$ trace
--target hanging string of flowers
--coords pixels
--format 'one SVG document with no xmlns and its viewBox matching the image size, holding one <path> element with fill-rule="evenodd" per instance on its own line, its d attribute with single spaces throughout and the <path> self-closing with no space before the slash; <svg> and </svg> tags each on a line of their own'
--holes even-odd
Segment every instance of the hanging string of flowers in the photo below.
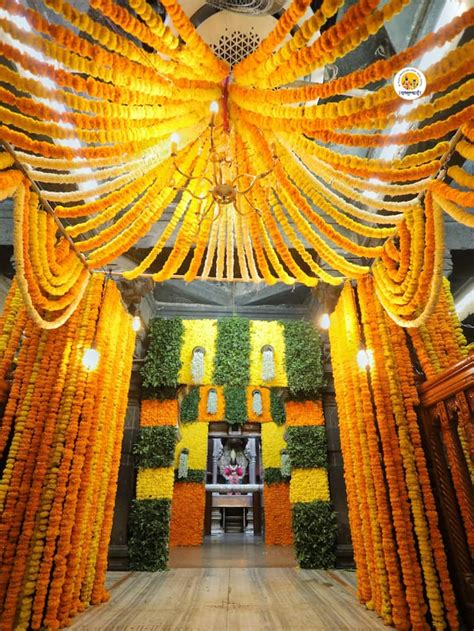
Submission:
<svg viewBox="0 0 474 631">
<path fill-rule="evenodd" d="M 422 448 L 415 408 L 418 398 L 410 354 L 405 333 L 385 312 L 374 290 L 374 281 L 368 276 L 358 282 L 357 295 L 348 283 L 345 287 L 331 320 L 330 336 L 346 483 L 348 494 L 349 514 L 359 581 L 359 597 L 369 608 L 373 608 L 387 621 L 393 620 L 398 629 L 427 624 L 426 615 L 430 614 L 433 628 L 458 628 L 457 612 L 439 527 L 433 493 Z M 444 313 L 446 343 L 434 339 L 430 349 L 426 343 L 428 326 L 409 329 L 422 366 L 437 370 L 430 358 L 439 356 L 448 365 L 444 355 L 447 347 L 454 352 L 451 363 L 464 356 L 463 346 L 450 315 L 446 284 L 433 318 L 433 328 L 440 314 Z M 364 341 L 370 356 L 368 369 L 360 369 L 355 358 Z M 383 449 L 383 467 L 380 454 Z"/>
<path fill-rule="evenodd" d="M 433 100 L 402 112 L 390 81 L 396 72 L 436 48 L 455 41 L 474 21 L 474 9 L 469 9 L 407 49 L 329 82 L 301 87 L 290 83 L 348 54 L 406 8 L 406 0 L 392 0 L 381 9 L 374 0 L 352 6 L 322 34 L 318 30 L 343 4 L 338 0 L 326 0 L 314 14 L 308 16 L 308 2 L 293 1 L 255 51 L 230 71 L 199 35 L 177 0 L 166 0 L 164 8 L 175 32 L 142 0 L 124 7 L 111 0 L 94 0 L 93 9 L 103 20 L 83 14 L 65 0 L 43 0 L 44 5 L 62 19 L 53 23 L 48 14 L 7 0 L 0 23 L 7 40 L 1 43 L 0 131 L 31 178 L 41 183 L 42 200 L 29 192 L 29 182 L 13 168 L 11 158 L 0 157 L 0 197 L 15 196 L 16 231 L 15 248 L 20 265 L 18 283 L 30 314 L 40 326 L 51 328 L 66 321 L 78 304 L 89 280 L 86 268 L 66 255 L 64 269 L 48 267 L 42 253 L 59 247 L 54 230 L 45 230 L 38 204 L 49 199 L 57 215 L 68 220 L 67 231 L 92 270 L 107 264 L 134 246 L 163 215 L 165 208 L 177 202 L 170 222 L 147 257 L 125 276 L 130 279 L 142 274 L 160 255 L 161 269 L 152 276 L 161 281 L 181 272 L 188 282 L 199 276 L 234 279 L 237 260 L 243 280 L 314 284 L 320 279 L 333 285 L 366 274 L 372 264 L 379 299 L 397 324 L 412 327 L 426 322 L 440 292 L 441 213 L 472 226 L 472 175 L 459 166 L 446 169 L 458 188 L 435 177 L 453 149 L 448 143 L 455 129 L 461 127 L 464 135 L 456 152 L 472 161 L 472 81 L 469 77 L 473 42 L 463 42 L 426 70 L 427 92 Z M 238 195 L 234 204 L 215 206 L 203 182 L 183 176 L 206 177 L 212 182 L 212 157 L 216 151 L 230 157 L 229 182 L 244 172 L 256 180 L 248 196 Z M 407 155 L 391 161 L 362 157 L 359 148 L 397 144 Z M 397 235 L 405 243 L 400 266 L 389 261 Z M 347 92 L 379 82 L 381 86 L 360 97 Z M 383 132 L 397 123 L 412 125 L 400 133 Z M 180 131 L 175 155 L 171 156 L 171 134 Z M 67 182 L 76 188 L 58 193 L 54 185 Z M 421 153 L 412 150 L 421 140 L 430 142 Z M 425 200 L 396 197 L 427 193 Z M 166 241 L 174 236 L 174 244 L 165 255 Z M 372 198 L 370 190 L 390 198 Z M 214 148 L 209 141 L 211 126 L 214 131 Z M 187 188 L 197 199 L 179 191 Z M 429 234 L 420 224 L 434 227 Z M 309 244 L 319 259 L 306 250 Z"/>
<path fill-rule="evenodd" d="M 119 292 L 114 284 L 97 275 L 92 280 L 78 308 L 64 326 L 53 332 L 39 329 L 30 319 L 24 318 L 18 304 L 19 292 L 17 283 L 13 283 L 2 324 L 0 338 L 10 329 L 10 341 L 18 340 L 18 333 L 10 326 L 14 312 L 25 336 L 19 352 L 1 424 L 2 448 L 6 461 L 0 485 L 0 525 L 2 576 L 0 583 L 0 597 L 3 627 L 8 630 L 21 626 L 34 629 L 66 626 L 74 614 L 93 603 L 102 602 L 108 598 L 104 585 L 128 389 L 122 387 L 130 378 L 134 339 L 129 316 L 122 306 Z M 89 371 L 83 365 L 84 351 L 94 345 L 101 361 L 96 369 Z M 11 371 L 11 348 L 7 344 L 2 359 Z"/>
</svg>

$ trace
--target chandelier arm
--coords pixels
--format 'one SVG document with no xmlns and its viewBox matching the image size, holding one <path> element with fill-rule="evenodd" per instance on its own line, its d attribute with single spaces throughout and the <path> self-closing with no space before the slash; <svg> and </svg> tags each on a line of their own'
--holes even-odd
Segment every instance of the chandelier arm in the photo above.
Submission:
<svg viewBox="0 0 474 631">
<path fill-rule="evenodd" d="M 212 198 L 211 197 L 211 201 L 206 210 L 201 214 L 198 225 L 199 225 L 200 228 L 203 221 L 206 217 L 215 203 L 214 199 Z"/>
<path fill-rule="evenodd" d="M 204 176 L 193 176 L 188 174 L 181 170 L 179 166 L 174 162 L 173 161 L 173 165 L 177 172 L 185 178 L 190 181 L 195 180 L 205 181 L 211 186 L 213 186 L 213 182 L 208 178 Z"/>
<path fill-rule="evenodd" d="M 244 197 L 247 202 L 252 209 L 261 217 L 262 215 L 261 211 L 250 201 L 246 194 L 244 194 Z M 236 210 L 241 214 L 242 214 L 242 212 L 236 208 L 238 207 L 236 206 L 235 205 Z M 243 214 L 249 214 L 249 212 L 245 213 Z"/>
<path fill-rule="evenodd" d="M 203 196 L 201 196 L 197 195 L 187 188 L 185 189 L 183 189 L 183 193 L 187 193 L 193 197 L 194 199 L 202 201 L 206 199 L 208 197 L 208 193 Z M 197 179 L 199 178 L 194 178 Z"/>
<path fill-rule="evenodd" d="M 269 170 L 256 176 L 253 176 L 254 178 L 251 184 L 245 189 L 241 191 L 237 189 L 236 189 L 238 194 L 246 195 L 246 194 L 252 190 L 257 181 L 263 179 L 269 175 L 273 172 L 273 168 Z M 239 176 L 237 177 L 241 177 L 243 176 Z"/>
</svg>

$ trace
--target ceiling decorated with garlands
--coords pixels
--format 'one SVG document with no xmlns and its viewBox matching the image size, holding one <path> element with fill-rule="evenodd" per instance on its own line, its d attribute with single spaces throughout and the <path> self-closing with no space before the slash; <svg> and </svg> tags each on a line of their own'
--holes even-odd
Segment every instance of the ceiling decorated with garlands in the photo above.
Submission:
<svg viewBox="0 0 474 631">
<path fill-rule="evenodd" d="M 458 15 L 409 46 L 341 76 L 322 71 L 345 59 L 410 6 L 409 0 L 362 0 L 349 6 L 341 0 L 323 0 L 313 13 L 309 0 L 294 0 L 272 17 L 277 3 L 237 3 L 235 15 L 248 11 L 267 21 L 240 33 L 242 41 L 216 30 L 210 41 L 212 14 L 198 29 L 190 18 L 200 7 L 166 0 L 158 7 L 143 0 L 91 0 L 88 12 L 63 0 L 43 0 L 29 6 L 6 0 L 1 10 L 0 137 L 7 151 L 0 155 L 0 199 L 14 195 L 15 245 L 18 281 L 38 324 L 52 328 L 70 317 L 92 274 L 132 250 L 165 218 L 164 227 L 143 258 L 122 274 L 129 280 L 150 272 L 155 282 L 172 278 L 233 280 L 334 285 L 372 273 L 379 298 L 394 320 L 404 326 L 415 326 L 428 317 L 441 287 L 443 254 L 443 213 L 472 228 L 473 177 L 465 163 L 474 157 L 473 42 L 465 33 L 474 21 L 474 9 L 460 3 Z M 425 71 L 427 86 L 422 99 L 403 102 L 393 89 L 393 76 L 406 66 L 419 66 Z M 209 4 L 215 8 L 233 8 L 220 1 Z M 384 149 L 396 147 L 387 159 Z"/>
</svg>

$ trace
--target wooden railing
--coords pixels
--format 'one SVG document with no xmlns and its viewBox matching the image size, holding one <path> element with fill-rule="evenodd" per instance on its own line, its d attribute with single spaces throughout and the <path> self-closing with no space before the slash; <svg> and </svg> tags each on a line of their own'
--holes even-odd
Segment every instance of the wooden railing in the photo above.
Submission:
<svg viewBox="0 0 474 631">
<path fill-rule="evenodd" d="M 441 527 L 446 547 L 450 572 L 458 600 L 459 609 L 469 629 L 474 629 L 474 495 L 472 476 L 474 469 L 474 355 L 466 359 L 419 386 L 420 404 L 420 414 L 424 446 L 437 501 Z"/>
</svg>

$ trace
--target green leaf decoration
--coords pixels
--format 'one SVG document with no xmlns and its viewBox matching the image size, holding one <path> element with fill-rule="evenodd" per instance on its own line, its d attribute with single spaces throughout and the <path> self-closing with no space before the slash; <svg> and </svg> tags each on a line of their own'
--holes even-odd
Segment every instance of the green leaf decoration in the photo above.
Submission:
<svg viewBox="0 0 474 631">
<path fill-rule="evenodd" d="M 225 412 L 225 420 L 230 424 L 244 424 L 247 420 L 247 410 L 246 391 L 244 388 L 233 386 L 224 386 Z"/>
<path fill-rule="evenodd" d="M 141 396 L 142 400 L 150 400 L 148 399 L 162 400 L 177 399 L 177 387 L 174 386 L 157 388 L 153 387 L 143 387 L 142 385 Z"/>
<path fill-rule="evenodd" d="M 313 398 L 318 396 L 324 384 L 324 377 L 322 359 L 322 342 L 319 332 L 308 323 L 300 321 L 289 321 L 284 323 L 286 371 L 289 391 L 293 396 L 308 398 Z"/>
<path fill-rule="evenodd" d="M 277 390 L 271 389 L 270 394 L 270 411 L 272 419 L 277 425 L 281 425 L 285 424 L 286 420 L 285 407 L 282 399 L 279 395 Z"/>
<path fill-rule="evenodd" d="M 178 375 L 181 368 L 181 362 L 180 355 L 182 339 L 184 329 L 182 321 L 179 317 L 167 320 L 159 318 L 151 320 L 149 332 L 149 345 L 144 364 L 141 372 L 143 379 L 143 387 L 150 389 L 166 387 L 172 387 L 178 385 Z"/>
<path fill-rule="evenodd" d="M 137 443 L 133 446 L 133 453 L 136 457 L 137 461 L 137 466 L 143 468 L 151 468 L 168 467 L 172 465 L 174 461 L 174 453 L 177 440 L 177 428 L 170 426 L 158 426 L 154 427 L 142 427 L 139 432 Z"/>
<path fill-rule="evenodd" d="M 289 483 L 291 477 L 282 475 L 282 474 L 279 468 L 266 468 L 264 471 L 264 480 L 265 484 L 269 485 L 281 483 Z"/>
<path fill-rule="evenodd" d="M 204 483 L 206 478 L 206 473 L 204 470 L 200 470 L 188 469 L 188 473 L 186 478 L 178 478 L 178 473 L 176 469 L 175 474 L 175 483 L 187 483 L 185 482 L 194 483 Z"/>
<path fill-rule="evenodd" d="M 301 427 L 288 427 L 285 432 L 287 443 L 287 452 L 290 458 L 292 468 L 314 468 L 327 467 L 327 438 L 324 426 L 303 426 Z"/>
<path fill-rule="evenodd" d="M 333 510 L 330 502 L 317 501 L 308 503 L 296 503 L 292 509 L 292 521 L 296 553 L 301 569 L 323 569 L 334 568 L 336 559 L 335 550 L 337 527 L 336 514 Z"/>
<path fill-rule="evenodd" d="M 199 392 L 199 388 L 193 388 L 183 399 L 180 406 L 180 420 L 185 423 L 197 421 L 198 417 L 198 409 L 200 397 Z"/>
<path fill-rule="evenodd" d="M 169 551 L 168 547 L 171 506 L 171 501 L 166 499 L 155 499 L 151 500 L 133 500 L 129 519 L 130 533 L 128 545 L 130 560 L 130 569 L 136 571 L 143 571 L 154 572 L 167 569 Z"/>
<path fill-rule="evenodd" d="M 245 386 L 249 384 L 250 355 L 250 321 L 244 318 L 233 317 L 218 320 L 217 325 L 217 336 L 216 351 L 214 367 L 214 381 L 215 385 Z"/>
</svg>

